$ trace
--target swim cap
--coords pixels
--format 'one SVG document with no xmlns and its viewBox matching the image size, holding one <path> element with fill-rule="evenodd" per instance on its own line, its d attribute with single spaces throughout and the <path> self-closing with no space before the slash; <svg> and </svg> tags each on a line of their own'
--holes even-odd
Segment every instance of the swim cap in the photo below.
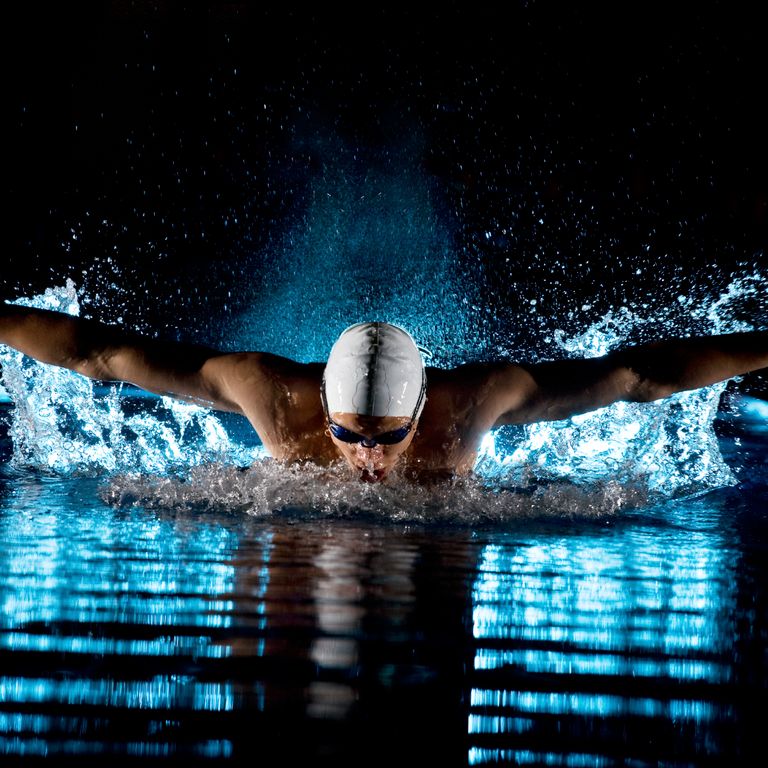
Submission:
<svg viewBox="0 0 768 768">
<path fill-rule="evenodd" d="M 367 322 L 351 326 L 342 333 L 332 348 L 324 373 L 323 382 L 328 413 L 340 412 L 371 416 L 407 416 L 417 418 L 423 406 L 426 381 L 423 362 L 419 350 L 410 334 L 400 327 L 385 322 Z"/>
</svg>

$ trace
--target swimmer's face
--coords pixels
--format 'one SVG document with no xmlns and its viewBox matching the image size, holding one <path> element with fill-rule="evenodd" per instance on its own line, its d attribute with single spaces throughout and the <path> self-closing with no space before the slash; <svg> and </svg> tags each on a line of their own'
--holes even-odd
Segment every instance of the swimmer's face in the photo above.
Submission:
<svg viewBox="0 0 768 768">
<path fill-rule="evenodd" d="M 361 443 L 346 443 L 331 435 L 331 439 L 341 455 L 358 474 L 362 480 L 368 482 L 379 482 L 387 476 L 411 443 L 416 432 L 416 421 L 413 427 L 403 441 L 390 445 L 377 444 L 373 447 L 367 448 Z M 349 413 L 340 413 L 336 412 L 331 414 L 332 421 L 350 431 L 374 440 L 379 435 L 402 427 L 410 423 L 410 417 L 372 417 Z"/>
</svg>

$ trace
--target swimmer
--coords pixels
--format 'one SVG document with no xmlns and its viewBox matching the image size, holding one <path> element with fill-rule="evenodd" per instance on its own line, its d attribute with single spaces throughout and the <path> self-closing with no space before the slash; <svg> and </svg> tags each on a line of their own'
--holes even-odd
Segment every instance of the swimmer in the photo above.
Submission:
<svg viewBox="0 0 768 768">
<path fill-rule="evenodd" d="M 360 323 L 344 330 L 334 345 L 326 363 L 304 364 L 263 352 L 224 353 L 199 346 L 154 340 L 116 327 L 51 311 L 0 303 L 0 342 L 45 363 L 67 368 L 96 380 L 129 382 L 145 390 L 246 416 L 272 457 L 287 462 L 309 461 L 325 466 L 343 459 L 363 482 L 383 482 L 396 467 L 409 479 L 424 480 L 471 473 L 483 437 L 492 427 L 563 419 L 620 401 L 648 402 L 768 367 L 768 332 L 760 331 L 670 340 L 613 351 L 603 357 L 528 364 L 505 362 L 467 364 L 451 370 L 425 368 L 417 345 L 405 329 L 383 322 Z"/>
</svg>

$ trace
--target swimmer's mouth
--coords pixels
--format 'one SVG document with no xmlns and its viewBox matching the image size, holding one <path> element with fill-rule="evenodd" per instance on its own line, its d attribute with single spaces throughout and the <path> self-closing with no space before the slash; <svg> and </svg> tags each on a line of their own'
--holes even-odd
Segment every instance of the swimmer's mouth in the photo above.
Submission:
<svg viewBox="0 0 768 768">
<path fill-rule="evenodd" d="M 387 471 L 383 469 L 379 469 L 369 470 L 366 466 L 361 469 L 361 479 L 363 482 L 374 483 L 379 482 L 385 478 L 387 474 Z"/>
</svg>

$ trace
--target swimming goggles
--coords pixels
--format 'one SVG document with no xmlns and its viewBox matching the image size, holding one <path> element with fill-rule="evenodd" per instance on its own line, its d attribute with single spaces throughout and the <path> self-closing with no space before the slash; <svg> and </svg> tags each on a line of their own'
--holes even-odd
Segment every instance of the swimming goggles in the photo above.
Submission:
<svg viewBox="0 0 768 768">
<path fill-rule="evenodd" d="M 366 448 L 373 448 L 379 445 L 392 445 L 403 441 L 411 431 L 414 423 L 410 422 L 402 427 L 369 438 L 365 436 L 349 430 L 335 423 L 329 417 L 329 430 L 334 437 L 342 442 L 349 443 L 359 443 Z"/>
<path fill-rule="evenodd" d="M 353 444 L 358 443 L 367 448 L 373 448 L 379 445 L 393 445 L 403 441 L 412 430 L 417 414 L 420 412 L 426 389 L 426 381 L 423 377 L 419 399 L 410 422 L 394 430 L 388 431 L 372 437 L 368 437 L 352 431 L 336 423 L 331 419 L 328 409 L 325 391 L 325 381 L 323 380 L 321 388 L 321 396 L 323 407 L 328 422 L 330 434 L 341 442 Z"/>
</svg>

